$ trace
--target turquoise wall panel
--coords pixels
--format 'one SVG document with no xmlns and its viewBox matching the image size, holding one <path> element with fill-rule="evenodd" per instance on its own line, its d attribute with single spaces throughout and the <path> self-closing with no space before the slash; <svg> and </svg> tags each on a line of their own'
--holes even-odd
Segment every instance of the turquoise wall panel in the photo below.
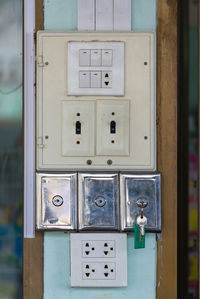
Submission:
<svg viewBox="0 0 200 299">
<path fill-rule="evenodd" d="M 80 299 L 132 299 L 136 298 L 151 299 L 156 299 L 156 287 L 156 242 L 154 234 L 148 234 L 146 241 L 146 248 L 137 250 L 134 249 L 134 243 L 133 234 L 130 234 L 128 238 L 128 287 L 124 288 L 70 288 L 70 259 L 69 234 L 61 232 L 46 232 L 44 240 L 44 299 Z"/>
<path fill-rule="evenodd" d="M 80 299 L 127 299 L 131 298 L 156 299 L 156 265 L 157 247 L 155 234 L 147 234 L 146 249 L 134 250 L 133 234 L 128 235 L 128 288 L 70 288 L 70 261 L 69 252 L 70 248 L 69 241 L 69 235 L 62 232 L 45 232 L 44 243 L 44 299 Z M 45 30 L 77 30 L 77 0 L 44 0 L 44 10 Z M 132 0 L 132 30 L 156 30 L 156 0 Z"/>
</svg>

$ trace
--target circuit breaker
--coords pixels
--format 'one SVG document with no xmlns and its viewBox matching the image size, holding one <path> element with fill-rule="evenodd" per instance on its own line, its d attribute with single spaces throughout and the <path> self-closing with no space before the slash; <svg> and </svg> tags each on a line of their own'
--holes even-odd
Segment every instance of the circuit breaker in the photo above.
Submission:
<svg viewBox="0 0 200 299">
<path fill-rule="evenodd" d="M 37 145 L 37 171 L 87 170 L 91 171 L 126 170 L 156 170 L 156 126 L 155 122 L 156 108 L 155 77 L 155 34 L 151 32 L 102 33 L 98 32 L 93 33 L 67 32 L 60 33 L 49 32 L 38 32 L 37 55 Z"/>
</svg>

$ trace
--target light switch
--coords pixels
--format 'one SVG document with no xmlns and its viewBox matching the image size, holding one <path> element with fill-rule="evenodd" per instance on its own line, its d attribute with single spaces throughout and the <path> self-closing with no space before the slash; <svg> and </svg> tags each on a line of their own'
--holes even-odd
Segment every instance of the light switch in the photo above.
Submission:
<svg viewBox="0 0 200 299">
<path fill-rule="evenodd" d="M 102 51 L 100 50 L 91 50 L 91 66 L 101 66 L 102 56 Z"/>
<path fill-rule="evenodd" d="M 89 101 L 81 100 L 83 101 L 72 100 L 74 101 L 66 100 L 68 101 L 63 101 L 62 106 L 62 155 L 71 157 L 76 156 L 80 156 L 84 157 L 89 156 L 94 156 L 94 132 L 95 106 L 94 101 Z"/>
<path fill-rule="evenodd" d="M 110 66 L 111 68 L 112 64 L 112 50 L 102 50 L 102 66 Z"/>
<path fill-rule="evenodd" d="M 101 88 L 102 83 L 101 80 L 101 73 L 100 71 L 98 72 L 91 72 L 91 88 Z"/>
<path fill-rule="evenodd" d="M 123 100 L 98 100 L 97 103 L 97 146 L 96 150 L 98 155 L 120 156 L 124 156 L 129 155 L 129 108 L 130 110 L 129 100 Z"/>
<path fill-rule="evenodd" d="M 79 63 L 81 67 L 88 66 L 90 66 L 91 52 L 92 51 L 85 49 L 87 50 L 80 50 L 79 55 Z"/>
<path fill-rule="evenodd" d="M 80 71 L 79 74 L 79 87 L 82 88 L 90 88 L 91 84 L 90 83 L 90 72 Z"/>
</svg>

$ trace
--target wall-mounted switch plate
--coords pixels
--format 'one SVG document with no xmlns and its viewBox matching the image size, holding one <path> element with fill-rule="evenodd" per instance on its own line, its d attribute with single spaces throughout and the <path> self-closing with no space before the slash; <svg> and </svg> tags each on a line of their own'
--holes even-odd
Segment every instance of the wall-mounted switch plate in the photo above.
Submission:
<svg viewBox="0 0 200 299">
<path fill-rule="evenodd" d="M 87 101 L 81 100 L 83 101 L 63 101 L 62 104 L 62 156 L 94 156 L 94 141 L 95 135 L 94 137 L 95 129 L 94 131 L 95 109 L 95 102 L 91 101 Z"/>
<path fill-rule="evenodd" d="M 61 174 L 57 174 L 37 173 L 36 176 L 37 200 L 37 217 L 36 225 L 37 229 L 42 230 L 75 230 L 77 227 L 77 215 L 76 217 L 77 209 L 77 173 Z"/>
<path fill-rule="evenodd" d="M 127 287 L 127 234 L 104 234 L 82 233 L 80 234 L 70 234 L 71 256 L 71 287 Z"/>
<path fill-rule="evenodd" d="M 113 95 L 124 96 L 124 43 L 122 42 L 77 42 L 70 41 L 68 44 L 68 95 Z M 102 81 L 102 85 L 97 84 L 92 84 L 88 87 L 87 73 L 88 75 L 91 71 L 92 78 L 91 82 L 94 82 L 93 73 L 102 73 L 102 79 L 104 76 L 104 72 L 108 73 L 112 74 L 112 83 L 111 81 L 111 77 L 108 85 L 105 84 L 105 81 Z"/>
<path fill-rule="evenodd" d="M 130 124 L 129 111 L 129 100 L 98 100 L 97 103 L 97 148 L 96 146 L 97 155 L 121 156 L 129 156 L 129 128 Z"/>
<path fill-rule="evenodd" d="M 102 173 L 95 174 L 79 173 L 79 179 L 78 177 L 79 185 L 79 230 L 118 230 L 119 228 L 118 217 L 119 219 L 119 195 L 118 174 L 100 174 Z"/>
<path fill-rule="evenodd" d="M 148 205 L 144 210 L 144 214 L 147 218 L 147 223 L 146 230 L 153 232 L 161 232 L 161 174 L 138 174 L 140 175 L 125 174 L 121 173 L 120 176 L 120 182 L 121 214 L 121 229 L 125 231 L 128 230 L 133 230 L 133 226 L 135 222 L 137 215 L 139 215 L 139 208 L 137 205 L 137 201 L 144 201 Z"/>
<path fill-rule="evenodd" d="M 37 163 L 36 167 L 38 171 L 105 171 L 156 171 L 156 86 L 155 33 L 151 32 L 81 32 L 55 32 L 45 31 L 38 33 L 37 52 L 37 127 L 36 146 L 37 155 L 36 159 Z M 82 108 L 81 118 L 81 134 L 75 134 L 74 127 L 79 118 L 73 113 Z M 107 111 L 117 113 L 111 120 Z M 111 134 L 111 121 L 117 122 L 112 124 L 112 132 Z"/>
</svg>

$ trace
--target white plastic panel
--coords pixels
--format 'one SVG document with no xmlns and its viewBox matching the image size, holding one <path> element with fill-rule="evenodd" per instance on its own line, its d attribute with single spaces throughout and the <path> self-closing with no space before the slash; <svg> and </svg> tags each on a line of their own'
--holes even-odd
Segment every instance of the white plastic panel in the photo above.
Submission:
<svg viewBox="0 0 200 299">
<path fill-rule="evenodd" d="M 111 33 L 72 33 L 38 32 L 38 39 L 37 90 L 37 170 L 63 170 L 67 169 L 76 170 L 116 170 L 155 170 L 156 166 L 156 120 L 155 63 L 155 34 L 151 32 Z M 124 95 L 115 96 L 110 92 L 115 85 L 115 78 L 116 74 L 112 66 L 101 67 L 101 71 L 96 67 L 80 67 L 77 61 L 77 68 L 73 69 L 75 75 L 72 76 L 77 83 L 79 79 L 79 70 L 89 72 L 89 84 L 91 84 L 91 78 L 95 72 L 101 72 L 103 88 L 95 88 L 97 90 L 101 89 L 111 93 L 108 95 L 78 95 L 68 95 L 70 87 L 68 83 L 69 76 L 68 49 L 68 44 L 79 44 L 83 39 L 88 51 L 88 44 L 94 41 L 105 46 L 105 43 L 124 44 L 124 74 L 125 76 Z M 63 116 L 63 102 L 70 102 L 68 101 L 77 102 L 76 107 L 81 103 L 85 101 L 94 103 L 94 117 L 89 117 L 88 122 L 93 122 L 94 138 L 94 151 L 88 151 L 88 155 L 75 155 L 67 153 L 63 155 L 63 141 L 65 137 L 62 120 Z M 100 120 L 97 110 L 101 101 L 117 103 L 129 103 L 129 111 L 127 113 L 127 117 L 122 123 L 121 128 L 127 128 L 123 137 L 125 144 L 119 143 L 119 148 L 115 151 L 105 152 L 99 149 L 99 143 L 97 133 L 104 128 L 104 121 Z M 92 84 L 99 84 L 99 79 L 100 73 L 92 79 Z M 79 49 L 84 51 L 77 45 L 77 52 L 74 56 L 79 58 Z M 115 50 L 108 55 L 114 60 Z M 90 88 L 82 88 L 83 92 Z M 108 64 L 110 58 L 106 58 Z M 41 61 L 45 62 L 41 67 Z M 110 81 L 107 86 L 106 81 Z M 102 118 L 106 117 L 103 113 Z"/>
<path fill-rule="evenodd" d="M 99 31 L 113 30 L 113 1 L 115 0 L 96 0 L 96 30 Z"/>
<path fill-rule="evenodd" d="M 68 42 L 68 95 L 124 95 L 124 42 Z M 95 71 L 100 75 L 98 76 L 103 78 L 104 74 L 112 73 L 112 85 L 108 81 L 108 85 L 105 85 L 104 81 L 94 84 L 93 79 L 93 75 Z"/>
<path fill-rule="evenodd" d="M 81 31 L 90 31 L 95 30 L 95 11 L 96 13 L 95 6 L 95 1 L 97 0 L 78 0 L 78 30 Z"/>
<path fill-rule="evenodd" d="M 80 234 L 70 234 L 71 256 L 71 287 L 127 287 L 127 234 Z"/>
<path fill-rule="evenodd" d="M 132 4 L 132 0 L 114 0 L 114 30 L 117 31 L 130 31 L 131 29 L 132 7 L 131 9 Z"/>
</svg>

